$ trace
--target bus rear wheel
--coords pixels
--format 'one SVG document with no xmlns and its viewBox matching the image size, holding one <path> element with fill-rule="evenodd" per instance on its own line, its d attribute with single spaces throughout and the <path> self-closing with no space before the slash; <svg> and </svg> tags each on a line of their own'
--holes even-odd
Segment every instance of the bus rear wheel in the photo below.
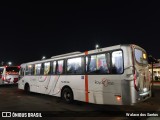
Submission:
<svg viewBox="0 0 160 120">
<path fill-rule="evenodd" d="M 62 95 L 61 93 L 62 100 L 63 100 L 67 103 L 72 103 L 73 101 L 73 93 L 71 89 L 67 87 L 62 90 Z"/>
</svg>

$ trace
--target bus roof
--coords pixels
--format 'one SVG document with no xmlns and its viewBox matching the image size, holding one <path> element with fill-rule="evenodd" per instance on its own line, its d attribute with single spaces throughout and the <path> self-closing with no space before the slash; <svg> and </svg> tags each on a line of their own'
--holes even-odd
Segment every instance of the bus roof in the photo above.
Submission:
<svg viewBox="0 0 160 120">
<path fill-rule="evenodd" d="M 68 58 L 74 57 L 82 55 L 86 55 L 85 54 L 84 52 L 75 51 L 77 52 L 73 52 L 59 55 L 53 56 L 51 58 L 47 59 L 40 60 L 24 63 L 22 63 L 21 66 L 27 64 L 32 64 L 45 62 L 53 60 L 63 59 Z M 125 47 L 132 45 L 136 46 L 140 48 L 142 48 L 134 44 L 123 44 L 121 45 L 116 45 L 102 48 L 91 50 L 88 51 L 88 54 L 91 54 L 99 52 L 99 53 L 105 51 L 113 50 L 116 49 L 120 49 L 122 45 L 123 46 L 127 46 Z"/>
<path fill-rule="evenodd" d="M 78 51 L 76 52 L 74 52 L 63 54 L 55 56 L 50 57 L 52 58 L 55 58 L 64 57 L 72 55 L 76 55 L 82 53 Z"/>
</svg>

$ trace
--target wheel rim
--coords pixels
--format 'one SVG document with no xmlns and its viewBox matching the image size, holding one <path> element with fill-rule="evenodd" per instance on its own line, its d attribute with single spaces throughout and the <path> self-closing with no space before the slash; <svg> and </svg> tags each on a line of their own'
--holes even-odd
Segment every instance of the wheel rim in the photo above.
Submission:
<svg viewBox="0 0 160 120">
<path fill-rule="evenodd" d="M 71 93 L 66 91 L 64 94 L 64 97 L 66 101 L 70 101 L 72 99 L 71 94 Z"/>
</svg>

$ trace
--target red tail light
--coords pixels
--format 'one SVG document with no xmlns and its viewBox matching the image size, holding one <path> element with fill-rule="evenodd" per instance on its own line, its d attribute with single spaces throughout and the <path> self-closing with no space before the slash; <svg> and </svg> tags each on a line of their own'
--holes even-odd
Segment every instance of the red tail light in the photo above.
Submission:
<svg viewBox="0 0 160 120">
<path fill-rule="evenodd" d="M 6 79 L 4 75 L 2 78 L 3 81 Z"/>
<path fill-rule="evenodd" d="M 14 81 L 12 82 L 16 83 L 18 80 L 18 78 L 14 78 Z"/>
</svg>

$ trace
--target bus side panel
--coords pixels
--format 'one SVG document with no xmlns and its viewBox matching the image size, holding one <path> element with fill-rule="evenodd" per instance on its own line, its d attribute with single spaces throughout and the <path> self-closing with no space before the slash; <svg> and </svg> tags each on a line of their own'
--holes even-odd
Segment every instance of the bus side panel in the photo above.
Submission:
<svg viewBox="0 0 160 120">
<path fill-rule="evenodd" d="M 37 83 L 39 76 L 28 76 L 28 78 L 27 78 L 30 84 L 31 83 L 30 85 L 29 83 L 30 87 L 30 91 L 34 92 L 38 92 L 38 88 L 39 88 L 37 84 Z"/>
<path fill-rule="evenodd" d="M 124 105 L 128 105 L 132 104 L 136 97 L 134 92 L 135 92 L 134 88 L 133 79 L 133 66 L 131 47 L 129 46 L 123 46 L 121 47 L 123 51 L 124 65 L 124 71 L 123 75 L 124 77 L 121 84 L 122 88 L 122 104 Z"/>
<path fill-rule="evenodd" d="M 64 75 L 52 75 L 50 79 L 50 81 L 48 87 L 48 91 L 47 89 L 46 94 L 48 94 L 54 96 L 60 97 L 61 95 L 62 82 L 66 80 L 66 76 Z"/>
<path fill-rule="evenodd" d="M 38 92 L 38 85 L 37 87 L 38 76 L 24 76 L 23 78 L 18 81 L 18 88 L 21 89 L 25 89 L 25 84 L 28 83 L 30 88 L 30 91 L 33 92 Z"/>
<path fill-rule="evenodd" d="M 44 76 L 39 76 L 37 83 L 38 86 L 37 86 L 39 90 L 36 92 L 44 94 L 50 94 L 46 91 L 49 91 L 49 87 L 50 81 L 51 76 L 49 75 L 44 75 L 46 76 L 42 75 Z"/>
<path fill-rule="evenodd" d="M 89 83 L 89 102 L 99 104 L 121 104 L 121 100 L 119 101 L 116 100 L 116 95 L 122 96 L 121 95 L 121 80 L 118 79 L 122 79 L 122 76 L 124 75 L 97 75 L 99 76 L 95 75 L 89 75 L 89 79 L 88 77 Z"/>
<path fill-rule="evenodd" d="M 74 100 L 84 101 L 84 79 L 80 79 L 82 78 L 81 76 L 83 75 L 53 75 L 53 77 L 52 75 L 49 83 L 48 88 L 48 90 L 44 93 L 47 94 L 60 97 L 62 92 L 62 90 L 64 87 L 68 87 L 71 88 L 72 91 L 74 96 Z"/>
<path fill-rule="evenodd" d="M 26 88 L 24 88 L 26 83 L 29 83 L 27 78 L 29 78 L 27 76 L 23 76 L 20 80 L 19 78 L 18 85 L 18 89 L 20 89 L 24 90 Z"/>
<path fill-rule="evenodd" d="M 122 104 L 125 105 L 130 105 L 131 103 L 131 93 L 132 95 L 131 90 L 130 82 L 132 81 L 129 80 L 122 80 L 122 85 L 120 86 L 124 86 L 122 88 L 122 97 L 123 95 L 122 100 Z"/>
<path fill-rule="evenodd" d="M 71 87 L 72 90 L 74 95 L 74 100 L 85 101 L 85 75 L 67 75 L 66 78 L 66 80 L 61 81 L 62 85 L 63 86 L 67 85 L 67 86 Z"/>
<path fill-rule="evenodd" d="M 18 89 L 20 89 L 24 90 L 24 83 L 22 81 L 23 78 L 19 80 L 18 83 Z"/>
</svg>

